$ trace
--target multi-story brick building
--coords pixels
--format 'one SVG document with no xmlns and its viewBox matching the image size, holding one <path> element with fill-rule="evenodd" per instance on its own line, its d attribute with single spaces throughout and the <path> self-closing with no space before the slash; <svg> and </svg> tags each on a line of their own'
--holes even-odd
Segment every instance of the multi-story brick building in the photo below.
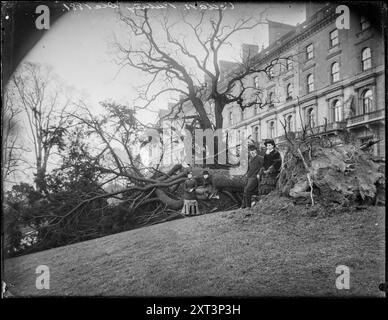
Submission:
<svg viewBox="0 0 388 320">
<path fill-rule="evenodd" d="M 237 104 L 227 105 L 223 111 L 223 128 L 228 137 L 228 149 L 232 160 L 234 154 L 238 155 L 240 143 L 248 138 L 261 142 L 267 138 L 273 138 L 280 146 L 284 140 L 285 128 L 289 132 L 299 132 L 303 126 L 310 126 L 315 134 L 336 135 L 341 131 L 349 132 L 360 144 L 372 138 L 381 141 L 373 146 L 374 155 L 385 160 L 385 80 L 384 43 L 380 22 L 374 23 L 369 17 L 360 15 L 359 10 L 350 9 L 350 21 L 349 28 L 337 30 L 336 21 L 339 15 L 335 12 L 337 7 L 332 4 L 306 4 L 306 21 L 296 26 L 276 22 L 268 21 L 269 46 L 260 51 L 258 46 L 250 44 L 242 45 L 242 59 L 251 59 L 258 69 L 264 69 L 277 60 L 271 72 L 273 76 L 270 80 L 265 73 L 252 74 L 249 78 L 244 80 L 244 86 L 256 87 L 260 92 L 255 105 L 242 111 Z M 228 75 L 237 72 L 240 64 L 220 60 L 221 78 L 221 90 L 228 80 Z M 209 103 L 205 106 L 211 110 Z"/>
<path fill-rule="evenodd" d="M 250 85 L 261 89 L 259 103 L 266 102 L 261 109 L 258 104 L 242 112 L 240 107 L 232 104 L 225 107 L 223 114 L 223 127 L 232 133 L 231 144 L 236 146 L 245 137 L 251 136 L 254 140 L 261 141 L 267 138 L 273 138 L 280 143 L 285 135 L 284 124 L 289 131 L 300 131 L 303 125 L 309 125 L 314 128 L 314 132 L 325 134 L 337 134 L 341 129 L 352 133 L 359 143 L 371 138 L 382 139 L 374 147 L 374 154 L 385 159 L 385 119 L 384 46 L 383 37 L 378 24 L 374 24 L 369 19 L 350 9 L 350 29 L 337 29 L 335 5 L 316 5 L 306 7 L 306 21 L 290 30 L 292 26 L 269 22 L 269 46 L 251 58 L 259 68 L 264 68 L 277 58 L 279 63 L 273 67 L 273 77 L 270 81 L 264 73 L 251 76 Z M 252 45 L 248 50 L 252 53 Z"/>
</svg>

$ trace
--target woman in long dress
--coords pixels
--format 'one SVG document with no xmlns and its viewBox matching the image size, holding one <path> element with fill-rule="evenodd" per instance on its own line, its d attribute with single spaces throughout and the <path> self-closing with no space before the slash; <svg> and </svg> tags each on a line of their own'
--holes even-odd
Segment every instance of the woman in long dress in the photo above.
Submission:
<svg viewBox="0 0 388 320">
<path fill-rule="evenodd" d="M 269 193 L 275 189 L 278 176 L 281 167 L 282 161 L 280 154 L 276 149 L 275 141 L 271 139 L 267 139 L 264 143 L 267 150 L 265 151 L 263 166 L 259 173 L 260 175 L 260 181 L 258 193 L 260 197 L 260 195 L 265 195 Z"/>
</svg>

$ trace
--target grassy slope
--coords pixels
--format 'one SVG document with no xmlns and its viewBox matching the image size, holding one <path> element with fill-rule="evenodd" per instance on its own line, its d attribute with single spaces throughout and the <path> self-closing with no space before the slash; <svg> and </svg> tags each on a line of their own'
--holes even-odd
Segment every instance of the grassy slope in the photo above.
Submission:
<svg viewBox="0 0 388 320">
<path fill-rule="evenodd" d="M 340 213 L 326 218 L 302 216 L 295 210 L 286 214 L 259 214 L 257 210 L 249 211 L 223 212 L 173 221 L 85 242 L 11 259 L 5 261 L 5 280 L 16 285 L 10 291 L 17 295 L 114 295 L 141 296 L 145 295 L 170 296 L 323 296 L 347 296 L 352 295 L 381 296 L 377 285 L 384 281 L 385 234 L 384 207 L 375 207 L 368 210 Z M 335 267 L 341 263 L 350 267 L 350 290 L 336 290 L 335 285 Z M 38 265 L 47 265 L 50 269 L 50 290 L 37 290 L 35 286 L 35 270 Z"/>
</svg>

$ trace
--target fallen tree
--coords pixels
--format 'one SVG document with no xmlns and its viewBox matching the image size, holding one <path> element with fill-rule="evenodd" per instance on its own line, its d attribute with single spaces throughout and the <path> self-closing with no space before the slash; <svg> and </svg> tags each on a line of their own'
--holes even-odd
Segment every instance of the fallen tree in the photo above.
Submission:
<svg viewBox="0 0 388 320">
<path fill-rule="evenodd" d="M 20 241 L 20 234 L 15 226 L 20 223 L 37 231 L 36 241 L 31 245 L 10 253 L 15 254 L 32 252 L 86 240 L 143 226 L 183 217 L 180 212 L 183 205 L 182 192 L 182 184 L 186 178 L 188 169 L 178 163 L 165 173 L 157 167 L 146 167 L 141 165 L 128 147 L 136 137 L 138 129 L 130 113 L 123 115 L 121 106 L 112 104 L 107 106 L 111 113 L 109 117 L 97 119 L 91 115 L 77 118 L 82 125 L 76 133 L 80 138 L 72 140 L 63 159 L 63 165 L 47 177 L 48 194 L 38 194 L 32 189 L 24 188 L 14 200 L 10 201 L 7 209 L 12 215 L 21 217 L 11 221 L 9 230 L 15 230 L 15 241 L 11 242 L 13 246 Z M 354 204 L 372 204 L 385 203 L 385 192 L 384 167 L 375 162 L 367 149 L 374 144 L 357 145 L 344 139 L 335 141 L 328 136 L 314 134 L 313 130 L 305 130 L 297 134 L 287 134 L 283 152 L 283 162 L 275 192 L 292 199 L 294 203 L 307 203 L 313 206 L 321 203 Z M 245 176 L 233 174 L 232 166 L 219 168 L 214 166 L 207 168 L 213 179 L 213 185 L 218 191 L 219 199 L 199 199 L 200 213 L 205 213 L 235 209 L 241 204 L 242 194 L 245 183 Z M 81 139 L 87 129 L 101 140 L 100 149 L 88 148 Z M 124 162 L 112 144 L 113 138 L 122 143 L 127 153 L 127 162 Z M 113 181 L 124 181 L 126 185 L 111 191 L 103 187 Z M 200 178 L 205 166 L 191 167 L 194 177 Z M 107 127 L 107 121 L 117 121 L 116 126 Z M 26 204 L 25 195 L 30 199 Z"/>
<path fill-rule="evenodd" d="M 385 188 L 385 175 L 382 171 L 380 165 L 374 161 L 372 156 L 362 148 L 354 144 L 349 144 L 339 143 L 330 147 L 323 147 L 321 142 L 313 141 L 315 142 L 310 141 L 309 146 L 302 149 L 299 145 L 295 151 L 295 145 L 289 145 L 284 156 L 284 164 L 279 176 L 278 185 L 279 191 L 283 194 L 299 200 L 308 202 L 314 205 L 314 201 L 341 203 L 362 203 L 375 204 L 386 201 L 381 197 L 382 192 Z"/>
</svg>

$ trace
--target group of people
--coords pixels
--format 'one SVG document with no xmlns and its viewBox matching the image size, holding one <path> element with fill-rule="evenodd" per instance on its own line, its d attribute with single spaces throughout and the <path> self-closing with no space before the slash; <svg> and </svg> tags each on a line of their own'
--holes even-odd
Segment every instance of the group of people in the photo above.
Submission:
<svg viewBox="0 0 388 320">
<path fill-rule="evenodd" d="M 213 186 L 212 178 L 207 170 L 204 170 L 201 177 L 199 186 L 197 180 L 193 176 L 193 171 L 188 171 L 187 179 L 184 183 L 183 188 L 183 192 L 184 204 L 182 210 L 182 214 L 190 216 L 191 215 L 196 215 L 200 214 L 197 199 L 201 199 L 205 200 L 207 199 L 218 198 Z"/>
<path fill-rule="evenodd" d="M 267 139 L 264 143 L 266 150 L 264 156 L 259 155 L 258 151 L 255 146 L 249 146 L 250 159 L 248 163 L 248 169 L 246 174 L 247 180 L 244 188 L 244 192 L 241 209 L 251 207 L 252 203 L 252 197 L 266 195 L 275 189 L 278 175 L 281 167 L 282 162 L 280 154 L 276 149 L 275 141 L 271 139 Z M 182 210 L 182 214 L 187 215 L 196 215 L 200 214 L 197 199 L 205 200 L 218 197 L 213 186 L 212 178 L 207 170 L 203 171 L 199 184 L 193 176 L 193 172 L 190 170 L 187 175 L 187 179 L 184 183 L 183 188 L 183 192 L 184 204 Z"/>
<path fill-rule="evenodd" d="M 276 149 L 276 145 L 273 139 L 267 139 L 264 143 L 266 150 L 264 156 L 259 155 L 255 146 L 250 146 L 249 149 L 250 159 L 248 163 L 248 169 L 246 174 L 247 180 L 244 190 L 243 200 L 241 208 L 250 208 L 252 204 L 252 196 L 256 195 L 259 196 L 266 195 L 275 189 L 278 175 L 279 174 L 282 162 L 280 154 Z"/>
</svg>

